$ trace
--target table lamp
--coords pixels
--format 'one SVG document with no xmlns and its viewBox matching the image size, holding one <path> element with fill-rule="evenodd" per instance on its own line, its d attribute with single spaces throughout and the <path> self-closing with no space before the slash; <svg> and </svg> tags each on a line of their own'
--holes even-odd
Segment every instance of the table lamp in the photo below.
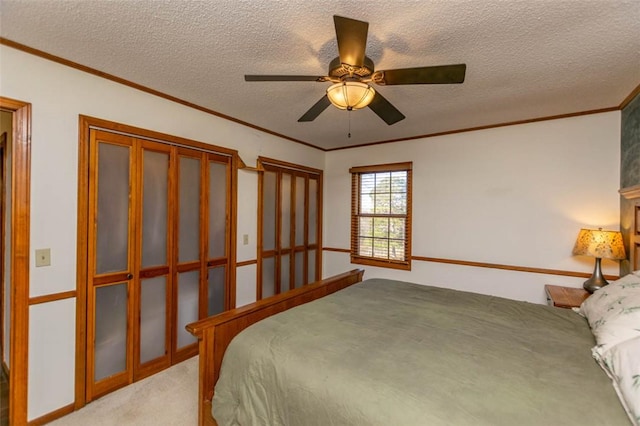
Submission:
<svg viewBox="0 0 640 426">
<path fill-rule="evenodd" d="M 583 285 L 584 289 L 591 293 L 609 284 L 601 272 L 601 259 L 604 258 L 617 260 L 621 260 L 626 258 L 625 250 L 621 233 L 617 231 L 604 231 L 600 227 L 598 230 L 588 229 L 581 229 L 577 238 L 573 251 L 573 255 L 585 255 L 595 257 L 595 266 L 593 274 Z"/>
</svg>

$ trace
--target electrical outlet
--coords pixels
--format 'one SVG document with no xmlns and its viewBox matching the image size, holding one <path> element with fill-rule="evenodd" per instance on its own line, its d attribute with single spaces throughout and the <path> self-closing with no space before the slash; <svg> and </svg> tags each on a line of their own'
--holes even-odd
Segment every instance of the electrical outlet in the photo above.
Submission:
<svg viewBox="0 0 640 426">
<path fill-rule="evenodd" d="M 50 251 L 49 247 L 45 249 L 36 249 L 35 251 L 36 263 L 36 267 L 49 266 L 51 265 Z"/>
<path fill-rule="evenodd" d="M 248 245 L 249 241 L 249 237 L 248 234 L 244 234 L 243 237 L 243 245 Z"/>
</svg>

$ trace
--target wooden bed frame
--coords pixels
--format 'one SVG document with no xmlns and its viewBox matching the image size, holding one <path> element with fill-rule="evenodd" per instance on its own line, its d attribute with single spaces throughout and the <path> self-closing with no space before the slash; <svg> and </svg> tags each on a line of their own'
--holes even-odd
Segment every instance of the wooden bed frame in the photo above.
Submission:
<svg viewBox="0 0 640 426">
<path fill-rule="evenodd" d="M 305 286 L 258 301 L 254 303 L 213 316 L 188 325 L 186 329 L 199 339 L 199 380 L 198 421 L 200 426 L 209 425 L 216 425 L 211 412 L 214 387 L 218 379 L 224 353 L 232 339 L 244 329 L 257 322 L 272 315 L 325 296 L 362 281 L 364 270 L 356 269 Z"/>
</svg>

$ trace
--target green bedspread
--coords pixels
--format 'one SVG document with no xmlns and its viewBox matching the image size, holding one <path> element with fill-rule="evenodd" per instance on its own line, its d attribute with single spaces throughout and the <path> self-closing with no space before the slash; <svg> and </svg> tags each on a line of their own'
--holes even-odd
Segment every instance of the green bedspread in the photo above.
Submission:
<svg viewBox="0 0 640 426">
<path fill-rule="evenodd" d="M 608 378 L 592 358 L 589 350 L 595 343 L 586 321 L 573 311 L 489 296 L 381 279 L 371 279 L 318 300 L 276 315 L 251 326 L 236 337 L 226 352 L 213 403 L 213 415 L 220 425 L 525 425 L 628 425 L 629 421 Z"/>
</svg>

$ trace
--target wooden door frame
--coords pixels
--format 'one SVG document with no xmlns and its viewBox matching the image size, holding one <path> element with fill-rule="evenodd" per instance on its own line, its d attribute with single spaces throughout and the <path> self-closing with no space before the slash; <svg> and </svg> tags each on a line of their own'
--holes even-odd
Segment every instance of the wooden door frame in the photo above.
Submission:
<svg viewBox="0 0 640 426">
<path fill-rule="evenodd" d="M 27 423 L 28 347 L 29 319 L 29 271 L 30 207 L 31 143 L 31 104 L 0 96 L 0 108 L 13 114 L 12 124 L 11 175 L 12 194 L 11 207 L 11 281 L 10 290 L 11 294 L 10 333 L 9 402 L 9 424 L 22 425 Z"/>
<path fill-rule="evenodd" d="M 0 367 L 4 373 L 9 374 L 9 370 L 4 361 L 5 357 L 5 315 L 4 311 L 6 294 L 5 293 L 5 252 L 6 246 L 5 242 L 6 238 L 5 234 L 6 230 L 5 222 L 6 206 L 6 175 L 7 131 L 0 133 L 0 196 L 1 200 L 0 205 L 0 261 L 0 293 Z"/>
</svg>

